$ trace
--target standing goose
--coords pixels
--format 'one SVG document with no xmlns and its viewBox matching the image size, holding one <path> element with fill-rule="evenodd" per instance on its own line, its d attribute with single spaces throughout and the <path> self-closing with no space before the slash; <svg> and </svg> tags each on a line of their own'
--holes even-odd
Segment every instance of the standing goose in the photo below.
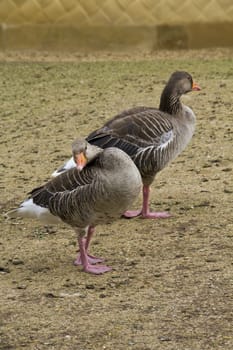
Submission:
<svg viewBox="0 0 233 350">
<path fill-rule="evenodd" d="M 119 149 L 112 148 L 102 149 L 97 146 L 91 145 L 84 139 L 79 139 L 73 143 L 73 157 L 76 167 L 67 171 L 38 188 L 32 190 L 29 197 L 19 207 L 7 213 L 7 216 L 12 218 L 16 217 L 35 218 L 47 224 L 54 224 L 63 221 L 73 227 L 77 234 L 80 253 L 75 262 L 82 265 L 85 272 L 96 274 L 100 274 L 111 270 L 107 265 L 93 265 L 104 260 L 89 255 L 87 252 L 90 239 L 94 232 L 94 227 L 98 224 L 103 224 L 120 217 L 129 207 L 138 195 L 142 186 L 140 173 L 134 163 L 126 153 Z M 88 236 L 87 240 L 84 237 L 87 230 Z"/>
<path fill-rule="evenodd" d="M 184 71 L 176 71 L 170 77 L 161 95 L 159 108 L 145 107 L 138 107 L 122 112 L 114 117 L 99 129 L 91 133 L 86 139 L 89 142 L 102 148 L 115 147 L 122 149 L 129 155 L 137 166 L 141 174 L 143 183 L 143 202 L 142 209 L 135 211 L 128 211 L 123 214 L 127 217 L 134 217 L 140 215 L 144 218 L 165 218 L 171 216 L 166 212 L 151 212 L 149 208 L 149 192 L 150 186 L 154 179 L 156 174 L 166 166 L 182 152 L 191 139 L 195 128 L 195 116 L 192 110 L 188 107 L 181 103 L 180 99 L 182 95 L 192 91 L 199 91 L 200 87 L 194 82 L 191 75 Z M 56 176 L 74 166 L 74 162 L 70 160 L 63 166 L 53 173 L 52 176 Z"/>
</svg>

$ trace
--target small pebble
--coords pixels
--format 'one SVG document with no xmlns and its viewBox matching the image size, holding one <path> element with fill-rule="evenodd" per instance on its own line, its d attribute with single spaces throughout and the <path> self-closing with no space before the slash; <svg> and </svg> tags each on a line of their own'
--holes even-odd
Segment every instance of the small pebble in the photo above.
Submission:
<svg viewBox="0 0 233 350">
<path fill-rule="evenodd" d="M 17 258 L 13 258 L 11 262 L 12 262 L 13 265 L 22 265 L 25 263 L 23 261 Z"/>
<path fill-rule="evenodd" d="M 0 266 L 0 273 L 4 274 L 9 273 L 10 273 L 10 269 L 6 267 Z"/>
</svg>

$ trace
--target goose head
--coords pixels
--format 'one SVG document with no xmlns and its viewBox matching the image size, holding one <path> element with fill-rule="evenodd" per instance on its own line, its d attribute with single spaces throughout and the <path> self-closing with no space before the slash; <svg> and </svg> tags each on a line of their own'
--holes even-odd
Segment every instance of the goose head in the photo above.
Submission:
<svg viewBox="0 0 233 350">
<path fill-rule="evenodd" d="M 74 161 L 76 164 L 77 169 L 80 171 L 90 162 L 96 158 L 99 154 L 103 152 L 103 151 L 104 150 L 99 147 L 92 145 L 82 138 L 77 138 L 72 144 L 72 152 Z"/>
<path fill-rule="evenodd" d="M 164 112 L 171 114 L 178 114 L 182 109 L 182 105 L 180 101 L 180 97 L 185 94 L 191 91 L 197 91 L 201 90 L 198 84 L 194 83 L 191 75 L 184 71 L 175 71 L 170 77 L 161 95 L 159 109 Z"/>
<path fill-rule="evenodd" d="M 180 96 L 187 93 L 191 91 L 197 91 L 201 90 L 201 89 L 197 83 L 193 82 L 193 78 L 192 77 L 188 72 L 182 71 L 175 71 L 171 76 L 167 84 L 173 92 L 176 95 Z"/>
</svg>

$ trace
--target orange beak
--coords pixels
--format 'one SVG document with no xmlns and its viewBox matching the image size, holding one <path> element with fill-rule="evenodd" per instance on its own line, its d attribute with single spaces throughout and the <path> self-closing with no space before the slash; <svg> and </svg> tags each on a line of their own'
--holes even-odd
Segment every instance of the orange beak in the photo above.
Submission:
<svg viewBox="0 0 233 350">
<path fill-rule="evenodd" d="M 193 81 L 192 90 L 193 91 L 200 91 L 201 89 L 199 85 L 194 82 Z"/>
<path fill-rule="evenodd" d="M 87 159 L 83 152 L 82 152 L 78 154 L 74 157 L 76 165 L 77 165 L 77 169 L 80 171 L 84 168 L 87 163 Z"/>
</svg>

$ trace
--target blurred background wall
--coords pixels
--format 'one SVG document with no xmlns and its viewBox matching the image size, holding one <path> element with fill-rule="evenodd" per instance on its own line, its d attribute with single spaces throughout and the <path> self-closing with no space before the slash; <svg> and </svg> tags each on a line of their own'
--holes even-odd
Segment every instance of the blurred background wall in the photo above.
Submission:
<svg viewBox="0 0 233 350">
<path fill-rule="evenodd" d="M 128 48 L 152 49 L 163 48 L 197 48 L 219 46 L 233 46 L 233 0 L 0 0 L 0 49 L 63 49 L 76 50 L 83 49 L 87 50 L 100 49 L 116 50 Z"/>
</svg>

